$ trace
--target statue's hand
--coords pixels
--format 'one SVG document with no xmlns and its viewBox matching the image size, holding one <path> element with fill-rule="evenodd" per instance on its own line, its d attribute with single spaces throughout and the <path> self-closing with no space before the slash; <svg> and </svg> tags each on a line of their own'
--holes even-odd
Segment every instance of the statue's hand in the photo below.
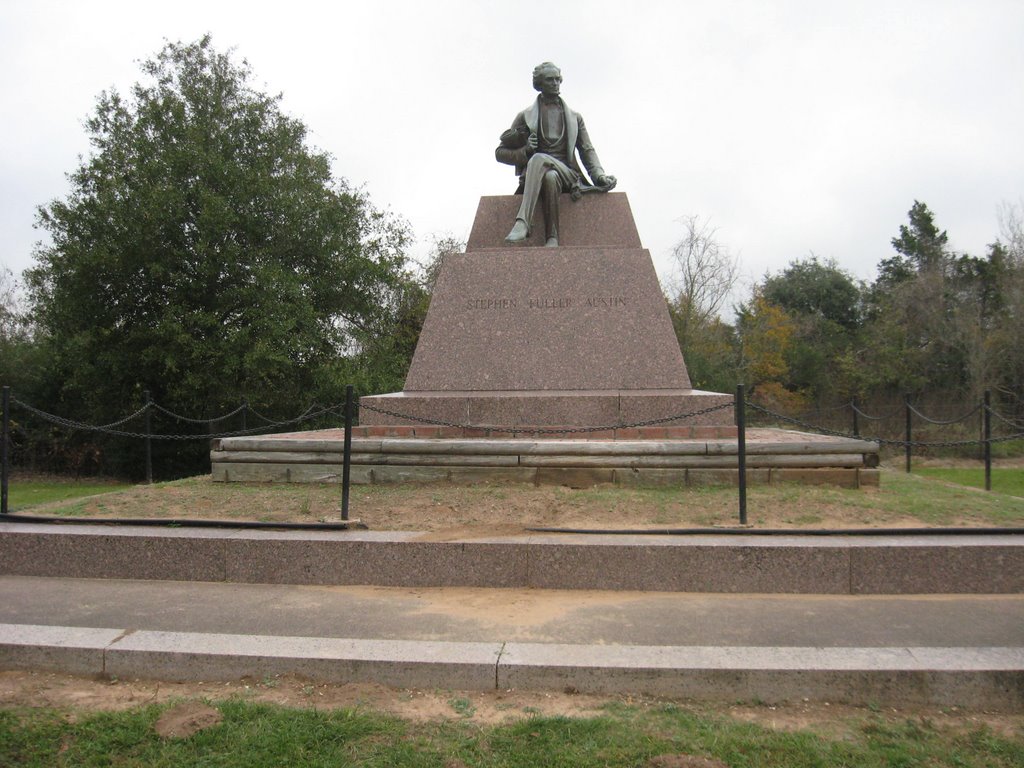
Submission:
<svg viewBox="0 0 1024 768">
<path fill-rule="evenodd" d="M 527 139 L 526 150 L 527 156 L 535 154 L 539 144 L 537 135 L 534 133 L 530 133 Z"/>
</svg>

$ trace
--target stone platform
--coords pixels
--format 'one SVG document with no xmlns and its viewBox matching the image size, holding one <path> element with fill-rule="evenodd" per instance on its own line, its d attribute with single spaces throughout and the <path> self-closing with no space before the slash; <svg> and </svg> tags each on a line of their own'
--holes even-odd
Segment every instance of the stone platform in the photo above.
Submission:
<svg viewBox="0 0 1024 768">
<path fill-rule="evenodd" d="M 1024 652 L 1018 627 L 1024 614 L 1024 541 L 1013 535 L 764 536 L 750 535 L 631 536 L 527 535 L 433 541 L 417 532 L 240 530 L 0 523 L 0 669 L 50 670 L 111 677 L 211 681 L 290 674 L 323 681 L 464 690 L 524 689 L 655 695 L 707 700 L 824 701 L 867 705 L 908 703 L 1020 711 L 1024 703 Z"/>
<path fill-rule="evenodd" d="M 352 442 L 351 481 L 356 484 L 419 482 L 513 482 L 584 487 L 602 484 L 695 486 L 736 482 L 738 447 L 734 427 L 663 427 L 629 431 L 634 438 L 569 439 L 571 430 L 556 436 L 513 436 L 499 430 L 475 437 L 441 437 L 441 432 L 455 428 L 396 426 L 359 426 Z M 757 429 L 747 431 L 747 482 L 752 483 L 827 483 L 847 487 L 878 486 L 879 479 L 877 445 L 871 442 L 773 429 Z M 254 437 L 216 439 L 211 452 L 212 479 L 223 482 L 341 482 L 344 431 L 335 429 Z M 688 437 L 668 437 L 669 433 L 688 433 Z"/>
</svg>

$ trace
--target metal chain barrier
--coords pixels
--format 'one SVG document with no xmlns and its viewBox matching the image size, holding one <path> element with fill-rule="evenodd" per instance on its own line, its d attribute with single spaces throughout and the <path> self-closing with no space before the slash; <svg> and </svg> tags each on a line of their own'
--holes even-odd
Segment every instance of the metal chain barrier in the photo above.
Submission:
<svg viewBox="0 0 1024 768">
<path fill-rule="evenodd" d="M 111 429 L 106 426 L 89 425 L 42 411 L 15 398 L 10 399 L 11 404 L 22 408 L 45 421 L 67 429 L 92 432 L 110 436 L 143 439 L 174 441 L 199 440 L 257 434 L 266 430 L 267 425 L 246 429 L 215 433 L 175 435 L 151 434 Z M 317 410 L 315 405 L 309 407 L 300 415 L 291 419 L 274 423 L 274 426 L 287 426 L 301 423 L 328 414 L 337 415 L 337 406 L 322 407 Z M 208 423 L 208 420 L 199 420 L 194 423 Z"/>
<path fill-rule="evenodd" d="M 748 401 L 748 407 L 776 419 L 799 426 L 810 431 L 837 437 L 875 442 L 881 445 L 920 447 L 959 447 L 973 445 L 980 445 L 986 442 L 995 443 L 1024 439 L 1024 432 L 1012 435 L 1004 436 L 987 440 L 964 440 L 936 442 L 932 441 L 915 441 L 895 440 L 878 437 L 870 437 L 858 436 L 832 430 L 805 422 L 773 411 Z"/>
<path fill-rule="evenodd" d="M 960 417 L 950 420 L 931 419 L 912 406 L 908 400 L 894 414 L 903 411 L 907 421 L 907 440 L 895 440 L 878 437 L 865 437 L 819 426 L 802 419 L 784 415 L 746 400 L 741 384 L 734 400 L 694 411 L 629 423 L 591 427 L 546 428 L 466 424 L 405 414 L 364 403 L 359 405 L 368 411 L 405 421 L 459 429 L 484 429 L 513 435 L 526 434 L 580 435 L 681 422 L 728 409 L 736 409 L 741 526 L 746 524 L 745 440 L 745 406 L 776 420 L 816 433 L 847 439 L 857 439 L 882 445 L 904 447 L 907 452 L 907 471 L 910 472 L 911 448 L 941 448 L 985 445 L 986 478 L 985 489 L 990 490 L 991 444 L 1024 439 L 1024 431 L 992 438 L 989 417 L 995 415 L 997 419 L 1020 431 L 1021 425 L 991 410 L 988 391 L 983 403 Z M 20 407 L 46 422 L 64 428 L 146 441 L 147 480 L 152 483 L 151 440 L 190 441 L 260 434 L 272 428 L 295 425 L 327 415 L 339 416 L 338 406 L 320 406 L 314 403 L 299 415 L 291 419 L 276 421 L 253 411 L 246 403 L 225 415 L 208 419 L 195 419 L 178 414 L 152 402 L 146 392 L 146 404 L 133 413 L 117 421 L 97 426 L 48 413 L 10 396 L 9 388 L 4 386 L 3 493 L 2 505 L 5 515 L 7 510 L 7 445 L 9 406 Z M 238 415 L 250 413 L 267 423 L 257 427 L 216 433 L 167 435 L 152 433 L 150 427 L 150 409 L 188 424 L 212 424 Z M 960 423 L 980 411 L 985 415 L 983 440 L 911 441 L 910 421 L 911 412 L 930 424 L 945 426 Z M 348 386 L 343 414 L 345 425 L 345 457 L 342 498 L 342 520 L 348 520 L 348 493 L 353 407 L 352 387 Z M 142 415 L 146 415 L 145 433 L 115 429 Z M 861 411 L 855 402 L 826 410 L 835 411 L 851 407 L 855 415 L 877 421 L 887 417 L 873 417 Z"/>
<path fill-rule="evenodd" d="M 822 427 L 796 418 L 783 415 L 761 406 L 751 401 L 746 402 L 747 407 L 769 416 L 804 428 L 811 431 L 832 436 L 853 439 L 857 439 L 877 442 L 878 438 L 866 438 Z"/>
<path fill-rule="evenodd" d="M 990 404 L 990 393 L 986 391 L 983 403 L 955 419 L 945 420 L 931 419 L 913 406 L 907 396 L 902 409 L 906 420 L 906 440 L 859 436 L 857 415 L 870 420 L 882 420 L 862 412 L 855 401 L 825 410 L 831 412 L 852 408 L 854 434 L 826 428 L 803 419 L 785 415 L 746 400 L 743 385 L 739 385 L 732 401 L 685 413 L 627 423 L 592 427 L 545 428 L 466 424 L 400 413 L 365 403 L 360 405 L 368 411 L 405 421 L 459 429 L 483 429 L 514 435 L 529 433 L 533 435 L 581 435 L 681 422 L 728 409 L 735 409 L 737 433 L 737 462 L 740 527 L 747 526 L 745 445 L 746 407 L 773 419 L 813 432 L 848 439 L 859 439 L 879 445 L 904 447 L 907 457 L 907 473 L 911 472 L 912 448 L 951 448 L 984 445 L 985 491 L 991 491 L 991 448 L 993 444 L 1024 439 L 1024 431 L 995 438 L 991 436 L 991 415 L 1020 431 L 1020 425 L 994 411 Z M 297 417 L 280 421 L 272 420 L 250 409 L 247 402 L 224 416 L 205 419 L 196 419 L 181 415 L 151 401 L 149 391 L 145 393 L 145 406 L 117 421 L 98 426 L 51 414 L 11 397 L 9 387 L 3 387 L 2 487 L 0 509 L 5 516 L 8 511 L 8 443 L 10 406 L 20 407 L 44 421 L 63 428 L 145 441 L 146 481 L 152 483 L 152 441 L 197 441 L 265 433 L 271 428 L 295 425 L 327 415 L 338 416 L 338 407 L 313 404 Z M 984 415 L 983 440 L 911 441 L 911 414 L 936 426 L 947 426 L 963 422 L 980 411 Z M 188 424 L 212 424 L 242 414 L 242 429 L 217 433 L 164 435 L 151 433 L 151 410 Z M 343 521 L 348 521 L 352 426 L 354 405 L 352 386 L 347 386 L 344 410 L 344 452 L 342 482 L 341 516 Z M 145 414 L 145 433 L 115 429 Z M 247 429 L 245 417 L 250 411 L 267 424 Z M 824 410 L 819 409 L 815 413 L 819 418 Z"/>
<path fill-rule="evenodd" d="M 522 428 L 493 425 L 470 425 L 404 414 L 380 408 L 364 403 L 360 404 L 361 409 L 396 418 L 432 425 L 463 429 L 483 429 L 512 434 L 579 434 L 651 426 L 701 416 L 728 408 L 733 408 L 734 404 L 730 402 L 692 412 L 626 424 L 610 425 L 591 427 L 559 428 Z"/>
<path fill-rule="evenodd" d="M 13 397 L 9 402 L 50 423 L 67 429 L 91 432 L 126 438 L 183 441 L 259 434 L 269 428 L 290 426 L 327 415 L 341 417 L 340 406 L 321 406 L 314 404 L 297 416 L 287 420 L 273 420 L 249 408 L 249 412 L 267 423 L 258 427 L 220 432 L 193 434 L 155 434 L 115 429 L 144 414 L 151 408 L 186 423 L 207 424 L 236 416 L 249 406 L 244 405 L 225 415 L 209 419 L 194 419 L 177 414 L 155 403 L 145 405 L 133 413 L 117 421 L 102 425 L 92 425 L 45 412 Z M 660 425 L 691 419 L 734 407 L 733 401 L 694 411 L 628 423 L 587 427 L 546 428 L 467 424 L 412 415 L 360 403 L 361 409 L 403 420 L 431 425 L 461 429 L 484 429 L 511 434 L 583 434 Z M 810 431 L 836 437 L 864 440 L 890 446 L 933 448 L 968 446 L 1024 439 L 1024 432 L 982 440 L 912 441 L 860 436 L 823 427 L 802 419 L 782 414 L 749 401 L 750 408 L 767 416 Z M 910 410 L 929 424 L 950 425 L 964 420 L 977 413 L 983 406 L 979 405 L 959 418 L 947 421 L 931 419 L 912 406 Z M 989 408 L 989 413 L 1016 430 L 1022 426 Z M 888 417 L 872 417 L 851 404 L 847 404 L 866 419 L 879 420 Z"/>
</svg>

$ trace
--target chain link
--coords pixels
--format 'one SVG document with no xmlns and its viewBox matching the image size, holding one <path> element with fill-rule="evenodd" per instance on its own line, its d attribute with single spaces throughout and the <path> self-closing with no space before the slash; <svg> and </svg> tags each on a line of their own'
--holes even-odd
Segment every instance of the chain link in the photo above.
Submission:
<svg viewBox="0 0 1024 768">
<path fill-rule="evenodd" d="M 145 414 L 149 407 L 149 403 L 140 407 L 137 411 L 122 419 L 99 427 L 101 429 L 107 429 L 120 426 L 135 419 Z"/>
<path fill-rule="evenodd" d="M 254 409 L 250 407 L 248 413 L 265 422 L 267 426 L 272 426 L 277 424 L 278 422 L 262 414 Z"/>
<path fill-rule="evenodd" d="M 989 414 L 993 416 L 998 420 L 1016 429 L 1024 429 L 1024 424 L 1019 423 L 1004 416 L 993 409 L 989 408 L 988 410 Z"/>
<path fill-rule="evenodd" d="M 460 429 L 488 429 L 492 431 L 514 434 L 577 434 L 643 427 L 696 417 L 733 407 L 733 402 L 728 402 L 693 412 L 626 424 L 591 427 L 559 428 L 528 428 L 506 427 L 494 425 L 470 425 L 404 414 L 361 403 L 359 408 L 392 417 L 438 426 L 442 426 Z"/>
<path fill-rule="evenodd" d="M 892 418 L 902 412 L 904 406 L 899 406 L 890 413 L 883 416 L 873 416 L 864 412 L 854 404 L 851 403 L 851 407 L 853 411 L 862 417 L 870 421 L 883 421 Z"/>
<path fill-rule="evenodd" d="M 965 414 L 955 419 L 949 420 L 935 420 L 922 413 L 910 403 L 905 405 L 910 411 L 926 422 L 935 425 L 947 426 L 961 422 L 972 416 L 982 409 L 983 405 L 978 405 Z"/>
<path fill-rule="evenodd" d="M 839 411 L 843 411 L 854 406 L 851 401 L 840 405 L 809 410 L 803 411 L 801 414 L 802 417 L 806 418 L 813 414 L 814 415 L 818 415 L 828 413 L 834 413 Z"/>
<path fill-rule="evenodd" d="M 218 417 L 212 417 L 208 419 L 198 419 L 192 418 L 178 414 L 154 402 L 151 404 L 154 409 L 170 417 L 182 422 L 194 424 L 207 424 L 226 420 L 237 415 L 248 407 L 245 405 L 240 406 L 233 411 Z"/>
</svg>

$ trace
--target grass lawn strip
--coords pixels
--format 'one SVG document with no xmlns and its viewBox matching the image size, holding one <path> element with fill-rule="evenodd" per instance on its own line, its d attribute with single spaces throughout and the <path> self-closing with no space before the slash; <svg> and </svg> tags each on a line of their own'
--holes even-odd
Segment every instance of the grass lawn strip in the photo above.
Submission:
<svg viewBox="0 0 1024 768">
<path fill-rule="evenodd" d="M 224 717 L 219 723 L 183 738 L 162 738 L 153 727 L 170 704 L 157 704 L 114 712 L 92 713 L 50 708 L 9 708 L 0 710 L 0 766 L 168 766 L 214 765 L 226 768 L 260 768 L 264 766 L 441 766 L 454 767 L 569 766 L 642 766 L 657 755 L 693 755 L 714 758 L 728 765 L 798 768 L 802 766 L 1017 766 L 1024 765 L 1024 740 L 1018 735 L 997 735 L 985 726 L 964 730 L 943 729 L 922 718 L 901 719 L 870 713 L 851 725 L 842 738 L 808 729 L 780 731 L 669 703 L 641 706 L 610 702 L 595 717 L 519 716 L 504 724 L 482 726 L 454 708 L 448 718 L 417 722 L 362 708 L 320 709 L 313 707 L 291 708 L 233 698 L 212 703 Z"/>
<path fill-rule="evenodd" d="M 126 483 L 59 480 L 40 480 L 34 479 L 25 481 L 12 480 L 9 484 L 9 506 L 11 511 L 36 505 L 59 503 L 130 488 Z"/>
<path fill-rule="evenodd" d="M 978 488 L 984 488 L 984 469 L 980 467 L 976 469 L 960 467 L 951 468 L 941 467 L 924 467 L 919 469 L 915 468 L 914 472 L 923 476 L 961 485 Z M 991 475 L 991 486 L 993 491 L 1011 496 L 1024 497 L 1024 468 L 993 468 Z"/>
</svg>

